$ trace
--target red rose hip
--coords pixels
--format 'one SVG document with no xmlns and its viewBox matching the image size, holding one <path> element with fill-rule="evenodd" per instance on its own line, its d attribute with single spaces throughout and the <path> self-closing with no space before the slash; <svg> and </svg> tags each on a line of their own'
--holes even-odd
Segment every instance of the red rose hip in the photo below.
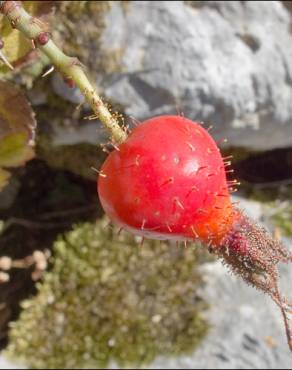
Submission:
<svg viewBox="0 0 292 370">
<path fill-rule="evenodd" d="M 223 160 L 215 142 L 206 130 L 202 128 L 199 124 L 180 116 L 161 116 L 146 121 L 133 130 L 128 139 L 109 155 L 103 166 L 98 185 L 98 191 L 103 208 L 111 220 L 128 230 L 140 235 L 158 239 L 188 240 L 198 237 L 203 240 L 218 240 L 226 233 L 226 229 L 230 227 L 232 208 L 229 195 Z"/>
</svg>

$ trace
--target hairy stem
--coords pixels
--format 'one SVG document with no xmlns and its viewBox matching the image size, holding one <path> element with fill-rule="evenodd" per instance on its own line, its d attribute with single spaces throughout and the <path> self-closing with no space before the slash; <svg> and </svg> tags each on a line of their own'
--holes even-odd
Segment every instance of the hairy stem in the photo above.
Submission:
<svg viewBox="0 0 292 370">
<path fill-rule="evenodd" d="M 118 144 L 123 142 L 127 136 L 125 132 L 119 125 L 117 120 L 110 112 L 89 81 L 80 63 L 77 58 L 70 57 L 64 54 L 51 39 L 50 35 L 46 30 L 46 26 L 38 19 L 29 15 L 22 6 L 21 1 L 0 1 L 0 12 L 4 14 L 9 20 L 12 26 L 17 29 L 28 38 L 32 40 L 35 45 L 49 58 L 52 63 L 61 73 L 69 85 L 75 83 L 80 89 L 85 98 L 92 108 L 95 114 L 100 120 L 104 126 L 109 132 L 114 142 Z"/>
</svg>

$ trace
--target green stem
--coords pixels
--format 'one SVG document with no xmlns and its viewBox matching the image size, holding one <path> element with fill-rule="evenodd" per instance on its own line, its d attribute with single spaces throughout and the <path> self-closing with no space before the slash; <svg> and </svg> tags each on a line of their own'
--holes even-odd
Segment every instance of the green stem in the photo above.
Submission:
<svg viewBox="0 0 292 370">
<path fill-rule="evenodd" d="M 83 70 L 81 64 L 77 58 L 70 57 L 63 53 L 50 38 L 50 36 L 46 31 L 45 27 L 40 20 L 29 15 L 24 9 L 20 1 L 0 1 L 0 10 L 9 20 L 12 26 L 17 29 L 28 38 L 34 41 L 35 45 L 47 56 L 55 67 L 62 73 L 65 78 L 71 82 L 73 82 L 77 85 L 96 115 L 110 134 L 115 143 L 120 144 L 127 138 L 127 134 L 119 125 L 117 120 L 109 111 L 107 107 L 97 93 L 95 88 L 92 86 Z"/>
</svg>

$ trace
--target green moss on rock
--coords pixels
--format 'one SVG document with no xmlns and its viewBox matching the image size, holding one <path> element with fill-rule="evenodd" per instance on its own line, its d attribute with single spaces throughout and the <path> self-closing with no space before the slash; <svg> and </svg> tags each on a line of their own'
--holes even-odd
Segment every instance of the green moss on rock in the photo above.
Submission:
<svg viewBox="0 0 292 370">
<path fill-rule="evenodd" d="M 148 241 L 140 248 L 134 237 L 124 232 L 117 236 L 117 230 L 106 226 L 106 219 L 93 224 L 88 223 L 77 226 L 70 232 L 59 238 L 54 247 L 55 251 L 52 270 L 46 274 L 43 282 L 38 285 L 38 295 L 22 303 L 23 310 L 18 321 L 12 325 L 9 344 L 6 355 L 33 368 L 93 368 L 107 366 L 110 359 L 118 362 L 120 366 L 136 365 L 140 366 L 152 360 L 159 354 L 175 355 L 194 350 L 206 333 L 207 325 L 201 315 L 206 306 L 196 293 L 201 281 L 196 268 L 199 256 L 194 248 L 179 248 L 154 241 Z"/>
</svg>

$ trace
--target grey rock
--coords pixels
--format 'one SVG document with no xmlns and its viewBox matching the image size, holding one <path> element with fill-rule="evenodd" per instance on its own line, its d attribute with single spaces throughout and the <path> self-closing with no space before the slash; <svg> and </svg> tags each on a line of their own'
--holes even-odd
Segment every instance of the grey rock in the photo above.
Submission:
<svg viewBox="0 0 292 370">
<path fill-rule="evenodd" d="M 125 109 L 126 114 L 131 115 L 140 120 L 156 115 L 176 113 L 178 107 L 187 117 L 215 125 L 213 134 L 217 139 L 226 136 L 229 140 L 230 145 L 262 150 L 292 145 L 292 36 L 290 31 L 291 15 L 281 1 L 262 2 L 258 1 L 216 1 L 198 2 L 191 6 L 182 1 L 132 1 L 127 4 L 127 10 L 122 9 L 120 2 L 115 2 L 106 17 L 106 27 L 102 35 L 102 46 L 107 52 L 122 50 L 121 64 L 123 72 L 100 77 L 98 83 L 103 89 L 106 97 L 121 104 Z"/>
</svg>

